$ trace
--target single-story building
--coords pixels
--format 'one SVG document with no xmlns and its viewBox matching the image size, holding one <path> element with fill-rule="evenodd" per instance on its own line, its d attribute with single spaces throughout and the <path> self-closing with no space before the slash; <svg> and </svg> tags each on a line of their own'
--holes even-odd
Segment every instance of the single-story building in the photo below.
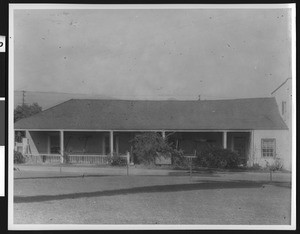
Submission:
<svg viewBox="0 0 300 234">
<path fill-rule="evenodd" d="M 178 149 L 182 149 L 185 154 L 190 155 L 201 148 L 201 144 L 208 143 L 216 145 L 236 151 L 250 166 L 257 164 L 264 166 L 266 162 L 277 157 L 282 160 L 286 168 L 290 168 L 290 161 L 291 155 L 287 155 L 286 134 L 289 130 L 281 117 L 276 103 L 275 98 L 250 98 L 248 99 L 183 101 L 175 100 L 118 100 L 72 99 L 43 111 L 33 116 L 17 121 L 14 126 L 15 131 L 24 131 L 27 137 L 23 139 L 23 153 L 32 156 L 52 157 L 53 161 L 61 159 L 64 152 L 68 152 L 72 162 L 77 162 L 86 160 L 92 163 L 105 163 L 105 158 L 114 154 L 124 154 L 131 151 L 130 141 L 137 134 L 143 132 L 158 132 L 175 144 Z"/>
</svg>

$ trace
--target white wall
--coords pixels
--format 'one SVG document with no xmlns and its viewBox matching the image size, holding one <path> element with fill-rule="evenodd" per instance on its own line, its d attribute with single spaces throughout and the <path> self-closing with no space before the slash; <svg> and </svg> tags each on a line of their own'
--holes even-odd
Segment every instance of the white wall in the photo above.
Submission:
<svg viewBox="0 0 300 234">
<path fill-rule="evenodd" d="M 282 118 L 286 124 L 289 130 L 288 129 L 288 133 L 285 134 L 285 143 L 286 151 L 289 152 L 290 157 L 286 160 L 286 164 L 290 166 L 289 167 L 290 170 L 291 164 L 292 141 L 292 127 L 293 129 L 292 122 L 292 80 L 288 79 L 281 87 L 272 94 L 273 97 L 275 97 L 278 107 L 279 112 Z M 282 109 L 282 102 L 286 102 L 286 110 L 283 114 Z"/>
<path fill-rule="evenodd" d="M 290 130 L 292 129 L 292 81 L 290 78 L 286 83 L 273 93 L 272 96 L 275 97 L 278 107 L 280 114 L 282 118 L 287 125 Z M 282 113 L 282 102 L 286 102 L 286 112 L 284 113 Z"/>
<path fill-rule="evenodd" d="M 262 157 L 261 144 L 261 140 L 264 138 L 275 138 L 276 140 L 276 157 L 280 158 L 282 162 L 285 169 L 290 170 L 291 170 L 291 142 L 289 142 L 289 137 L 290 131 L 286 130 L 256 130 L 254 131 L 253 132 L 253 143 L 252 141 L 253 147 L 253 152 L 252 150 L 253 156 L 253 162 L 254 164 L 258 164 L 263 167 L 266 165 L 266 161 L 272 162 L 270 161 L 274 160 L 272 158 Z"/>
</svg>

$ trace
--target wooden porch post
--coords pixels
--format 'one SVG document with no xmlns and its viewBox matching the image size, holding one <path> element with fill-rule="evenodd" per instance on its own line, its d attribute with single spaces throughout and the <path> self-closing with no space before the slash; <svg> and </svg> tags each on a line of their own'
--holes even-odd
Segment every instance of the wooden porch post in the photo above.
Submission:
<svg viewBox="0 0 300 234">
<path fill-rule="evenodd" d="M 116 140 L 115 138 L 116 142 L 116 153 L 119 154 L 119 137 L 120 136 L 116 135 Z"/>
<path fill-rule="evenodd" d="M 47 138 L 47 153 L 50 154 L 51 153 L 50 146 L 50 135 L 48 135 Z"/>
<path fill-rule="evenodd" d="M 227 131 L 223 131 L 223 148 L 226 149 L 227 149 Z"/>
<path fill-rule="evenodd" d="M 61 129 L 60 134 L 60 147 L 61 159 L 61 163 L 65 162 L 64 161 L 64 157 L 63 159 L 64 153 L 64 133 Z"/>
<path fill-rule="evenodd" d="M 23 155 L 26 154 L 30 153 L 29 152 L 29 143 L 30 145 L 29 140 L 30 134 L 28 130 L 26 130 L 25 133 L 25 140 L 23 137 L 22 142 L 22 151 Z"/>
<path fill-rule="evenodd" d="M 253 129 L 250 133 L 250 143 L 249 141 L 250 147 L 249 147 L 250 149 L 248 153 L 250 155 L 248 156 L 250 161 L 250 165 L 253 166 L 255 161 L 255 157 L 254 144 L 254 131 Z"/>
<path fill-rule="evenodd" d="M 106 151 L 105 153 L 105 136 L 103 132 L 102 135 L 102 155 L 105 155 Z"/>
<path fill-rule="evenodd" d="M 112 158 L 113 154 L 113 150 L 114 142 L 113 135 L 113 131 L 110 131 L 110 155 Z"/>
</svg>

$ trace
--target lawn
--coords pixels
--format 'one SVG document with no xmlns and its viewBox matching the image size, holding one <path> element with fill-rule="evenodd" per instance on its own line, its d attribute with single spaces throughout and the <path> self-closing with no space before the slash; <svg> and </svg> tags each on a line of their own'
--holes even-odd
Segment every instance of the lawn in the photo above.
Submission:
<svg viewBox="0 0 300 234">
<path fill-rule="evenodd" d="M 14 224 L 21 224 L 253 224 L 257 225 L 264 224 L 290 224 L 290 201 L 291 193 L 289 173 L 275 173 L 273 177 L 273 183 L 268 182 L 269 177 L 267 173 L 233 172 L 226 172 L 196 173 L 190 182 L 188 175 L 180 174 L 155 176 L 143 175 L 120 176 L 116 175 L 81 175 L 69 173 L 61 174 L 54 172 L 44 172 L 15 171 L 14 188 Z"/>
</svg>

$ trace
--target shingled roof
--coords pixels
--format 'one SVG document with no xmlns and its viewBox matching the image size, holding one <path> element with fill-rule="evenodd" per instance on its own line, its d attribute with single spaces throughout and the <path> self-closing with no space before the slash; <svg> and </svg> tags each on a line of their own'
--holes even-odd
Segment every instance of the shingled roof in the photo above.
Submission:
<svg viewBox="0 0 300 234">
<path fill-rule="evenodd" d="M 283 130 L 287 128 L 280 115 L 276 102 L 274 98 L 252 98 L 248 99 L 218 100 L 188 101 L 174 101 L 122 100 L 72 99 L 48 109 L 28 118 L 22 119 L 15 123 L 15 129 L 32 129 L 95 130 Z"/>
</svg>

